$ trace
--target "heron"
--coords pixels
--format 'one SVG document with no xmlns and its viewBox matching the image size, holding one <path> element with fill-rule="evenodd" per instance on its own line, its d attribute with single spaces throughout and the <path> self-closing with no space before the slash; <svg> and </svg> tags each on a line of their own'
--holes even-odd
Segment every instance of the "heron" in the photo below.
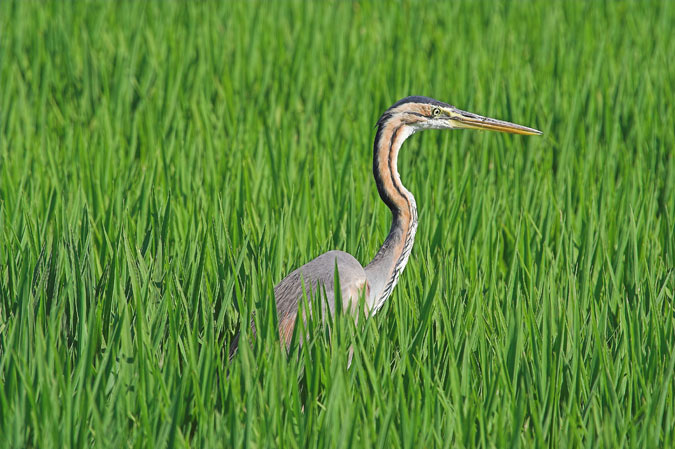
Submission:
<svg viewBox="0 0 675 449">
<path fill-rule="evenodd" d="M 541 135 L 542 131 L 509 122 L 482 116 L 459 109 L 449 104 L 425 96 L 409 96 L 396 102 L 383 113 L 377 122 L 373 150 L 373 176 L 380 197 L 391 211 L 391 227 L 383 243 L 371 261 L 364 267 L 349 253 L 337 250 L 326 252 L 291 272 L 274 287 L 279 334 L 282 344 L 289 348 L 297 320 L 300 301 L 306 293 L 324 295 L 323 302 L 332 316 L 335 312 L 335 299 L 340 297 L 342 309 L 358 315 L 358 302 L 364 299 L 366 316 L 372 316 L 380 310 L 390 296 L 408 262 L 415 238 L 418 222 L 418 214 L 414 195 L 402 184 L 397 167 L 398 154 L 405 140 L 417 132 L 430 129 L 460 129 L 487 130 L 525 135 Z M 336 272 L 338 276 L 339 296 L 335 291 Z M 236 349 L 238 335 L 234 343 Z"/>
</svg>

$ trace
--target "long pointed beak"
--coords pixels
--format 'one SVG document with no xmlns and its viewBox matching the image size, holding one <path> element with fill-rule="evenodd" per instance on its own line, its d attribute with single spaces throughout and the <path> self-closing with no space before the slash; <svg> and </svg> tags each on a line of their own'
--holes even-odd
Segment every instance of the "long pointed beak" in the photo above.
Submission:
<svg viewBox="0 0 675 449">
<path fill-rule="evenodd" d="M 541 131 L 531 128 L 509 122 L 486 117 L 454 108 L 446 111 L 449 115 L 448 120 L 450 120 L 455 128 L 474 129 L 482 129 L 494 131 L 511 133 L 523 135 L 542 135 Z"/>
</svg>

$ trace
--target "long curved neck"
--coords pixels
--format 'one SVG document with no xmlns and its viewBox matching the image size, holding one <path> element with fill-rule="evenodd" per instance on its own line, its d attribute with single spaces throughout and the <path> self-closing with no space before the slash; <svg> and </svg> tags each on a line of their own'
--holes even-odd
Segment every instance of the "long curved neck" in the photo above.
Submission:
<svg viewBox="0 0 675 449">
<path fill-rule="evenodd" d="M 373 171 L 379 195 L 392 212 L 392 223 L 389 233 L 380 249 L 365 269 L 370 287 L 368 298 L 368 304 L 372 314 L 379 310 L 390 295 L 407 263 L 412 248 L 417 227 L 417 210 L 414 196 L 402 185 L 397 168 L 397 157 L 402 144 L 411 135 L 415 132 L 414 128 L 404 123 L 399 119 L 384 116 L 380 121 L 374 144 Z"/>
</svg>

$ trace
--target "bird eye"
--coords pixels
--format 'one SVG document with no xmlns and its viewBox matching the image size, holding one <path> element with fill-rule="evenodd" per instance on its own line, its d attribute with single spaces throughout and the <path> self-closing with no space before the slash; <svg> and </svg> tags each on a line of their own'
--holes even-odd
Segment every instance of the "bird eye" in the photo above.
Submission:
<svg viewBox="0 0 675 449">
<path fill-rule="evenodd" d="M 440 109 L 438 108 L 434 108 L 432 112 L 432 114 L 435 118 L 436 117 L 440 115 Z"/>
</svg>

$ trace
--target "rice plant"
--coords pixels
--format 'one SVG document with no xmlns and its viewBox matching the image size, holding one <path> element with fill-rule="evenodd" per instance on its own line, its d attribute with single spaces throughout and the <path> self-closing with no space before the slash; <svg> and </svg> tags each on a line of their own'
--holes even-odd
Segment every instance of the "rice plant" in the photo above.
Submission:
<svg viewBox="0 0 675 449">
<path fill-rule="evenodd" d="M 0 447 L 394 447 L 675 447 L 675 126 L 674 5 L 668 1 L 567 2 L 375 1 L 347 2 L 0 2 Z M 330 324 L 308 320 L 288 355 L 279 342 L 272 287 L 289 272 L 325 251 L 341 248 L 367 264 L 387 234 L 391 219 L 372 182 L 372 146 L 376 118 L 394 101 L 411 94 L 428 95 L 475 112 L 533 126 L 545 136 L 529 139 L 491 133 L 431 131 L 408 139 L 399 160 L 402 179 L 418 200 L 419 226 L 410 261 L 389 301 L 374 317 L 355 323 L 339 314 Z M 245 343 L 230 361 L 227 348 L 239 329 Z M 256 339 L 247 330 L 251 318 L 256 322 Z"/>
</svg>

